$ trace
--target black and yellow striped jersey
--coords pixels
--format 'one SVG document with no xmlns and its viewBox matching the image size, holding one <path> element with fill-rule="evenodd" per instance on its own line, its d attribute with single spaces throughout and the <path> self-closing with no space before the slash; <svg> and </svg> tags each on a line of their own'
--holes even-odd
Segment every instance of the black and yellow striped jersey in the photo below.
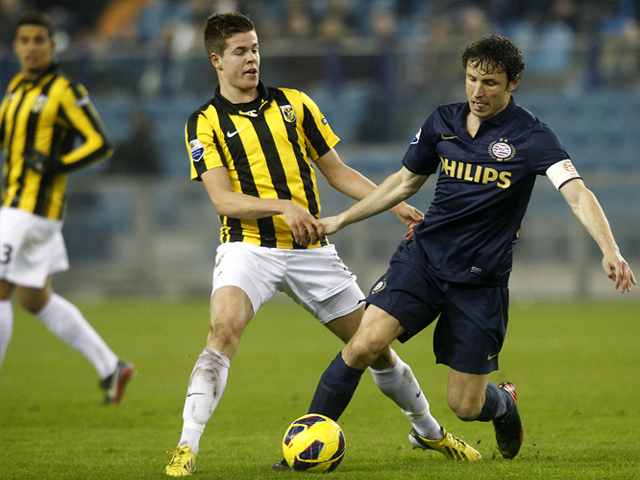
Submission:
<svg viewBox="0 0 640 480">
<path fill-rule="evenodd" d="M 21 73 L 16 75 L 10 83 L 0 108 L 0 143 L 3 148 L 4 163 L 3 170 L 2 205 L 14 207 L 51 219 L 60 219 L 64 217 L 66 201 L 65 194 L 68 172 L 108 157 L 112 152 L 112 147 L 100 118 L 92 104 L 85 88 L 63 76 L 56 66 L 54 64 L 34 82 L 26 81 Z M 65 174 L 44 176 L 24 166 L 23 158 L 25 151 L 36 150 L 49 157 L 61 159 Z M 74 148 L 76 138 L 80 139 L 82 143 Z"/>
<path fill-rule="evenodd" d="M 291 89 L 266 87 L 260 82 L 258 99 L 248 104 L 234 105 L 220 95 L 219 89 L 214 98 L 191 115 L 186 126 L 186 141 L 191 160 L 191 178 L 198 181 L 204 172 L 224 166 L 228 171 L 233 191 L 261 198 L 288 199 L 303 207 L 318 218 L 321 210 L 315 170 L 312 163 L 332 149 L 339 141 L 315 103 L 305 93 Z M 306 247 L 295 243 L 291 230 L 281 214 L 258 219 L 237 219 L 219 215 L 222 226 L 220 239 L 222 243 L 239 241 L 267 247 L 291 249 L 315 248 L 328 243 L 326 237 L 318 244 Z"/>
</svg>

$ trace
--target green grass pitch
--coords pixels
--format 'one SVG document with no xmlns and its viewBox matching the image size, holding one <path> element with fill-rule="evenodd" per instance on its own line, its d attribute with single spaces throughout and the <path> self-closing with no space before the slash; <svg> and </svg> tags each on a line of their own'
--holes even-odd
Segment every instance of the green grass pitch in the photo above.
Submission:
<svg viewBox="0 0 640 480">
<path fill-rule="evenodd" d="M 367 372 L 350 406 L 340 420 L 347 442 L 346 458 L 331 476 L 336 479 L 640 479 L 640 302 L 513 304 L 506 344 L 500 357 L 501 370 L 491 375 L 494 382 L 509 380 L 517 386 L 525 433 L 524 444 L 517 458 L 507 462 L 497 452 L 492 424 L 460 422 L 446 406 L 446 367 L 435 365 L 431 347 L 432 327 L 405 345 L 395 344 L 396 351 L 412 366 L 440 423 L 477 448 L 484 458 L 474 463 L 454 462 L 435 452 L 412 451 L 407 436 L 411 426 L 391 401 L 378 392 Z M 0 380 L 0 479 L 161 479 L 172 449 L 179 439 L 183 401 L 190 372 L 203 347 L 208 328 L 207 298 L 195 301 L 123 300 L 77 303 L 85 315 L 117 353 L 135 363 L 139 373 L 128 389 L 126 402 L 116 407 L 102 405 L 96 373 L 81 355 L 49 333 L 43 325 L 16 306 L 14 332 Z M 298 478 L 299 472 L 270 472 L 269 464 L 282 458 L 281 440 L 288 423 L 305 412 L 320 375 L 342 345 L 291 300 L 270 302 L 252 321 L 232 362 L 227 390 L 203 437 L 195 479 L 231 479 Z"/>
</svg>

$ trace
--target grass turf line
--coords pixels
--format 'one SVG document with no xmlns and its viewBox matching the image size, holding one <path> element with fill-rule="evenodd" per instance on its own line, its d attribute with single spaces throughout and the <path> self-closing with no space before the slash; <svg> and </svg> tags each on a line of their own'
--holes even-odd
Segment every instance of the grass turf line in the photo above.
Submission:
<svg viewBox="0 0 640 480">
<path fill-rule="evenodd" d="M 637 368 L 639 364 L 640 303 L 555 303 L 512 306 L 506 345 L 500 356 L 501 370 L 491 375 L 492 382 L 511 380 L 517 386 L 526 439 L 520 454 L 512 461 L 503 460 L 497 452 L 492 424 L 460 422 L 446 406 L 446 366 L 435 366 L 431 346 L 432 326 L 406 345 L 394 344 L 394 348 L 413 368 L 440 423 L 481 451 L 484 460 L 469 464 L 449 461 L 437 453 L 412 450 L 406 437 L 411 427 L 392 402 L 379 393 L 367 373 L 341 421 L 347 443 L 346 458 L 331 478 L 358 479 L 420 478 L 617 479 L 637 478 L 640 467 L 640 390 Z M 82 356 L 48 332 L 37 319 L 15 306 L 14 333 L 0 378 L 0 446 L 4 453 L 0 469 L 1 479 L 159 479 L 179 436 L 183 402 L 189 375 L 208 332 L 208 306 L 206 301 L 171 302 L 144 300 L 118 300 L 106 302 L 78 302 L 78 306 L 115 352 L 135 363 L 139 373 L 127 390 L 127 400 L 118 407 L 103 406 L 96 373 Z M 341 343 L 291 301 L 275 301 L 264 307 L 248 327 L 231 366 L 227 390 L 204 435 L 195 479 L 290 478 L 292 474 L 271 472 L 268 465 L 281 458 L 281 440 L 288 423 L 305 412 L 321 373 L 341 348 Z"/>
</svg>

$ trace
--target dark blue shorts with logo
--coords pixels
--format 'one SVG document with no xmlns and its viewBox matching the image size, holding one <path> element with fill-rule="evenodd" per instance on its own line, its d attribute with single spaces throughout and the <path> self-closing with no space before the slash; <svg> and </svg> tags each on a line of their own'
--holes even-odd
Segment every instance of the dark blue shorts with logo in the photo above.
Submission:
<svg viewBox="0 0 640 480">
<path fill-rule="evenodd" d="M 398 339 L 403 343 L 427 327 L 437 319 L 433 340 L 433 347 L 437 363 L 441 363 L 461 372 L 475 374 L 486 374 L 498 369 L 498 357 L 504 341 L 508 320 L 508 288 L 503 286 L 488 286 L 448 282 L 437 277 L 424 268 L 417 266 L 415 258 L 406 252 L 406 245 L 402 244 L 391 259 L 389 268 L 374 286 L 365 301 L 385 311 L 397 319 L 406 330 Z"/>
</svg>

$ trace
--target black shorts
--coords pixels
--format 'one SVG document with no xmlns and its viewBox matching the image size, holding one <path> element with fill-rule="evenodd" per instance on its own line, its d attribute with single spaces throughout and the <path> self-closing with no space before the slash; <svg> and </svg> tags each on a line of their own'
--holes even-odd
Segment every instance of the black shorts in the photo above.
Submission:
<svg viewBox="0 0 640 480">
<path fill-rule="evenodd" d="M 498 356 L 504 341 L 508 320 L 508 287 L 487 286 L 444 281 L 416 265 L 415 258 L 406 252 L 405 245 L 401 245 L 390 261 L 389 269 L 372 288 L 365 302 L 375 305 L 395 317 L 406 330 L 398 339 L 405 342 L 438 319 L 433 338 L 433 347 L 437 361 L 461 372 L 475 374 L 486 374 L 498 369 Z"/>
</svg>

